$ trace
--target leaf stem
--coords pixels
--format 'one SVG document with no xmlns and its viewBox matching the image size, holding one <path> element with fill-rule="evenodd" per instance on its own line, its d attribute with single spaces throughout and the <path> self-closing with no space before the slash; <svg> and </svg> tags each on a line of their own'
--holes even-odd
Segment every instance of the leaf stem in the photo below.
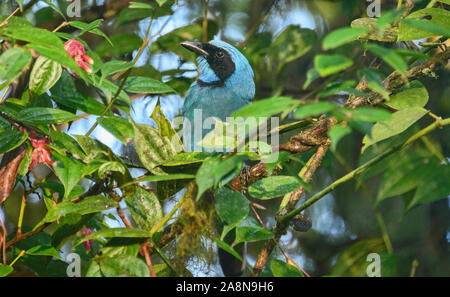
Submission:
<svg viewBox="0 0 450 297">
<path fill-rule="evenodd" d="M 27 196 L 23 195 L 21 203 L 20 211 L 19 216 L 18 223 L 18 227 L 17 234 L 20 236 L 22 233 L 22 226 L 24 215 L 24 213 L 26 205 L 26 197 Z"/>
<path fill-rule="evenodd" d="M 121 72 L 116 75 L 113 79 L 114 80 L 118 78 L 124 73 L 125 73 L 125 75 L 117 91 L 107 106 L 103 111 L 100 116 L 104 116 L 111 107 L 118 97 L 120 93 L 123 89 L 127 79 L 130 73 L 132 68 L 130 68 L 124 72 Z M 142 53 L 144 49 L 148 44 L 152 37 L 148 38 L 153 21 L 153 16 L 152 16 L 144 38 L 144 40 L 138 52 L 132 62 L 133 66 L 134 65 L 139 57 Z M 88 136 L 94 131 L 98 124 L 97 120 L 85 135 L 86 136 Z"/>
<path fill-rule="evenodd" d="M 11 268 L 17 261 L 17 260 L 25 254 L 25 250 L 22 250 L 19 254 L 9 265 Z"/>
<path fill-rule="evenodd" d="M 107 112 L 112 106 L 113 104 L 117 99 L 120 93 L 123 89 L 125 85 L 127 79 L 131 71 L 131 68 L 129 68 L 126 72 L 124 77 L 123 78 L 121 83 L 115 94 L 104 110 L 102 112 L 100 115 L 100 117 L 104 116 Z M 88 136 L 94 131 L 98 124 L 97 120 L 85 135 L 86 136 Z"/>
<path fill-rule="evenodd" d="M 427 8 L 431 8 L 436 4 L 437 0 L 431 0 L 426 7 Z"/>
<path fill-rule="evenodd" d="M 63 22 L 56 28 L 51 32 L 56 32 L 60 30 L 62 28 L 68 25 L 69 23 L 65 21 Z"/>
<path fill-rule="evenodd" d="M 161 228 L 171 219 L 174 214 L 182 205 L 187 198 L 191 197 L 192 188 L 193 188 L 195 184 L 192 181 L 188 186 L 186 193 L 178 202 L 170 212 L 162 219 L 155 225 L 154 225 L 150 231 L 150 235 L 151 237 Z"/>
<path fill-rule="evenodd" d="M 2 104 L 5 97 L 9 90 L 11 85 L 8 85 L 8 86 L 5 90 L 0 99 L 0 104 Z"/>
<path fill-rule="evenodd" d="M 7 25 L 7 21 L 15 14 L 20 10 L 20 8 L 16 8 L 4 21 L 0 24 L 0 27 L 6 25 Z"/>
</svg>

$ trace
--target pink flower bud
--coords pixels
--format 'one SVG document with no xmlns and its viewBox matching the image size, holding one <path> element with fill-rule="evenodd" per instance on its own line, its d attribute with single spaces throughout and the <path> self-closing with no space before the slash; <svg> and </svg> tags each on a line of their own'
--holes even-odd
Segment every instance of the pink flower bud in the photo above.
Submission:
<svg viewBox="0 0 450 297">
<path fill-rule="evenodd" d="M 94 64 L 94 63 L 93 59 L 89 56 L 85 54 L 85 50 L 83 44 L 79 42 L 78 42 L 75 38 L 68 41 L 64 44 L 64 47 L 68 54 L 74 59 L 77 64 L 77 66 L 84 70 L 90 74 L 92 73 L 92 69 L 84 62 L 86 62 L 89 64 Z"/>
</svg>

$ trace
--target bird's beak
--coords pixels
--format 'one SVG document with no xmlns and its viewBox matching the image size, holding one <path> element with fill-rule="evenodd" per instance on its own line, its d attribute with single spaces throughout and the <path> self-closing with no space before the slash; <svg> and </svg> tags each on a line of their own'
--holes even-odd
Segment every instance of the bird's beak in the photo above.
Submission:
<svg viewBox="0 0 450 297">
<path fill-rule="evenodd" d="M 199 42 L 192 42 L 186 41 L 181 43 L 181 45 L 187 49 L 195 53 L 204 57 L 204 58 L 208 58 L 209 54 L 208 52 L 203 49 L 203 44 Z"/>
</svg>

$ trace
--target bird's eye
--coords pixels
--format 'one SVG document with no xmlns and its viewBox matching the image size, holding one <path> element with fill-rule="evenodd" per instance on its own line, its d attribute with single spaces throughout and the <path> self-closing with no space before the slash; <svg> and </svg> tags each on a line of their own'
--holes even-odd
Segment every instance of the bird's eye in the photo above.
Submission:
<svg viewBox="0 0 450 297">
<path fill-rule="evenodd" d="M 216 57 L 219 58 L 223 58 L 224 56 L 224 52 L 222 51 L 217 51 L 216 53 Z"/>
</svg>

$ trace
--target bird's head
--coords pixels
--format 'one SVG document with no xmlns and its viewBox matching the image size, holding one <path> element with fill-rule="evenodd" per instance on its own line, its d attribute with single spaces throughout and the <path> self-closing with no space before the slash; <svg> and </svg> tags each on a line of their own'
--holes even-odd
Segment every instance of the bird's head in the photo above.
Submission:
<svg viewBox="0 0 450 297">
<path fill-rule="evenodd" d="M 193 42 L 181 42 L 182 46 L 198 55 L 197 61 L 200 74 L 198 80 L 200 84 L 211 85 L 219 85 L 217 86 L 227 85 L 234 88 L 241 87 L 245 84 L 250 96 L 253 98 L 254 94 L 254 84 L 253 79 L 254 75 L 251 67 L 244 55 L 237 49 L 233 46 L 223 41 L 217 40 L 213 40 L 207 43 Z"/>
</svg>

